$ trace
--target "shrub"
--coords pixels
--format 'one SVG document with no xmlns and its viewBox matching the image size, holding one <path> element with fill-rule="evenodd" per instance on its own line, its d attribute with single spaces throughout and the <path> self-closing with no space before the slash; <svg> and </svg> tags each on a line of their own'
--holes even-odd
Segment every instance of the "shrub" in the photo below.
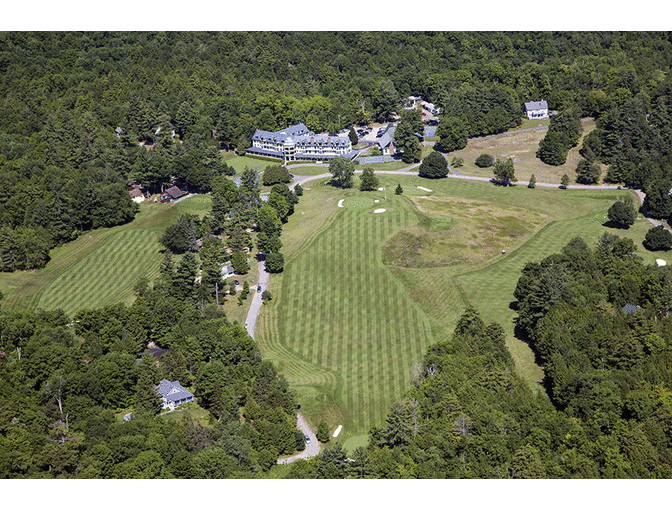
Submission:
<svg viewBox="0 0 672 510">
<path fill-rule="evenodd" d="M 327 422 L 321 421 L 318 425 L 316 436 L 318 440 L 322 443 L 327 443 L 330 439 L 329 428 Z"/>
<path fill-rule="evenodd" d="M 422 162 L 419 168 L 419 176 L 429 178 L 438 178 L 445 177 L 448 173 L 448 167 L 447 162 L 444 156 L 436 151 L 432 151 Z"/>
<path fill-rule="evenodd" d="M 266 302 L 267 301 L 271 301 L 272 299 L 272 295 L 270 291 L 268 290 L 264 290 L 262 293 L 262 301 Z"/>
<path fill-rule="evenodd" d="M 458 168 L 463 166 L 464 165 L 464 161 L 463 158 L 455 156 L 451 161 L 451 166 L 455 168 Z"/>
<path fill-rule="evenodd" d="M 647 250 L 654 251 L 667 251 L 672 249 L 672 234 L 662 225 L 652 228 L 647 231 L 643 245 Z"/>
<path fill-rule="evenodd" d="M 486 153 L 479 155 L 475 162 L 476 165 L 481 168 L 485 168 L 493 166 L 495 161 L 494 157 L 489 154 Z"/>
<path fill-rule="evenodd" d="M 283 271 L 284 267 L 284 256 L 280 253 L 271 253 L 267 255 L 265 264 L 267 269 L 271 273 L 279 273 Z"/>
<path fill-rule="evenodd" d="M 620 228 L 627 228 L 635 222 L 636 214 L 631 202 L 623 201 L 619 200 L 610 207 L 608 211 L 608 220 Z"/>
</svg>

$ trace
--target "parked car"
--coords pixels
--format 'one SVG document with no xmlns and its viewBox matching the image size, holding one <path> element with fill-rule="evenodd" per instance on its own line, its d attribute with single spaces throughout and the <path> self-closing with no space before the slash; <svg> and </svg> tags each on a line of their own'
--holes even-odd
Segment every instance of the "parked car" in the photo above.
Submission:
<svg viewBox="0 0 672 510">
<path fill-rule="evenodd" d="M 306 444 L 309 444 L 311 441 L 309 436 L 307 435 L 305 435 L 305 438 Z"/>
<path fill-rule="evenodd" d="M 261 288 L 260 284 L 257 288 L 257 293 L 260 293 L 261 292 Z"/>
</svg>

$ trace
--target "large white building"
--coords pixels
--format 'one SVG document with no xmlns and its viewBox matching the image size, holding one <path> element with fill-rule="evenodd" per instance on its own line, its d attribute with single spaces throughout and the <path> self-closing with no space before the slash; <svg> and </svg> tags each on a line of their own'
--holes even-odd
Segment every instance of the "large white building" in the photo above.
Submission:
<svg viewBox="0 0 672 510">
<path fill-rule="evenodd" d="M 351 159 L 357 155 L 358 151 L 352 149 L 352 144 L 348 136 L 339 136 L 317 135 L 301 123 L 276 132 L 257 130 L 252 138 L 252 146 L 245 151 L 251 154 L 282 159 L 286 162 L 300 160 L 328 160 L 340 156 L 347 157 Z"/>
</svg>

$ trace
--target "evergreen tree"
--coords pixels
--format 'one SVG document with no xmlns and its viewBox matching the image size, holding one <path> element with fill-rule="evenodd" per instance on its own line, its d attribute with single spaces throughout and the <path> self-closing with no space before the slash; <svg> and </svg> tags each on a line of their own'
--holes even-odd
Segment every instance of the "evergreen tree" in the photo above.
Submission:
<svg viewBox="0 0 672 510">
<path fill-rule="evenodd" d="M 247 262 L 247 258 L 242 251 L 234 251 L 232 255 L 231 262 L 235 272 L 238 274 L 247 274 L 249 270 Z"/>
<path fill-rule="evenodd" d="M 373 169 L 369 168 L 365 168 L 362 173 L 360 180 L 360 191 L 376 191 L 379 185 L 379 180 L 374 174 Z"/>
<path fill-rule="evenodd" d="M 161 399 L 159 395 L 155 390 L 154 387 L 157 382 L 157 371 L 155 359 L 151 353 L 147 352 L 143 356 L 138 368 L 138 377 L 136 387 L 135 400 L 136 404 L 135 409 L 135 414 L 153 416 L 159 413 L 161 409 Z"/>
</svg>

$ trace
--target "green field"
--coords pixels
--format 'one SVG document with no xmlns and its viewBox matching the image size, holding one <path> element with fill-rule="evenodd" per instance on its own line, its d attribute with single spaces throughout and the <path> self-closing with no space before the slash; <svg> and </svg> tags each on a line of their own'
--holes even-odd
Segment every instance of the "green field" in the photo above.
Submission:
<svg viewBox="0 0 672 510">
<path fill-rule="evenodd" d="M 297 392 L 303 413 L 314 425 L 323 418 L 333 428 L 344 425 L 341 438 L 349 449 L 364 443 L 371 426 L 383 424 L 390 406 L 408 390 L 414 365 L 432 343 L 449 337 L 460 314 L 468 304 L 475 306 L 486 320 L 499 322 L 507 333 L 507 342 L 519 373 L 537 389 L 543 374 L 528 346 L 513 335 L 512 294 L 524 263 L 539 260 L 561 249 L 569 240 L 580 234 L 590 245 L 606 230 L 633 238 L 646 264 L 666 254 L 645 252 L 640 244 L 651 225 L 640 217 L 628 231 L 605 228 L 606 212 L 615 200 L 629 191 L 530 189 L 524 186 L 500 187 L 488 183 L 458 179 L 425 180 L 416 176 L 384 175 L 380 182 L 389 182 L 386 199 L 383 191 L 338 190 L 323 184 L 327 179 L 311 180 L 282 233 L 285 272 L 271 278 L 272 301 L 263 307 L 255 335 L 264 356 L 272 360 Z M 200 195 L 172 205 L 143 203 L 136 219 L 127 225 L 87 232 L 70 244 L 52 250 L 50 263 L 42 270 L 0 275 L 0 290 L 5 294 L 5 308 L 61 308 L 72 315 L 77 309 L 133 300 L 132 286 L 141 275 L 156 278 L 162 255 L 158 239 L 165 227 L 185 213 L 205 214 L 211 207 L 210 195 Z M 239 308 L 233 298 L 224 305 L 230 319 L 243 322 L 249 303 Z M 403 186 L 403 196 L 393 195 L 398 182 Z M 257 277 L 255 267 L 246 279 L 253 283 Z M 383 208 L 387 211 L 377 214 L 372 211 Z"/>
<path fill-rule="evenodd" d="M 94 308 L 118 302 L 131 303 L 134 298 L 133 286 L 142 275 L 152 280 L 157 277 L 163 249 L 158 240 L 167 226 L 186 213 L 203 215 L 212 208 L 210 195 L 198 195 L 174 204 L 142 203 L 138 215 L 133 222 L 117 227 L 100 229 L 84 232 L 78 239 L 64 246 L 53 249 L 50 254 L 51 260 L 44 269 L 24 272 L 0 274 L 0 289 L 5 295 L 5 308 L 62 309 L 70 315 L 82 308 Z"/>
<path fill-rule="evenodd" d="M 282 234 L 287 262 L 284 273 L 271 281 L 274 300 L 260 315 L 256 335 L 264 356 L 274 361 L 298 394 L 304 413 L 314 424 L 324 418 L 333 428 L 344 424 L 342 438 L 349 449 L 362 442 L 371 426 L 382 424 L 391 404 L 408 390 L 413 365 L 431 343 L 448 337 L 467 303 L 477 307 L 486 321 L 497 321 L 506 329 L 508 346 L 516 362 L 517 371 L 537 389 L 543 374 L 528 346 L 513 336 L 512 294 L 522 268 L 527 261 L 537 261 L 561 249 L 571 239 L 580 234 L 590 245 L 606 230 L 631 237 L 640 245 L 649 224 L 640 220 L 627 233 L 603 226 L 608 207 L 627 191 L 533 189 L 522 186 L 498 187 L 488 183 L 454 179 L 430 181 L 408 176 L 385 176 L 395 187 L 398 181 L 408 191 L 417 191 L 417 184 L 432 190 L 423 196 L 388 196 L 385 203 L 382 192 L 342 191 L 323 185 L 324 180 L 313 181 Z M 386 208 L 386 213 L 372 214 L 375 208 Z M 645 254 L 652 261 L 656 254 Z"/>
</svg>

